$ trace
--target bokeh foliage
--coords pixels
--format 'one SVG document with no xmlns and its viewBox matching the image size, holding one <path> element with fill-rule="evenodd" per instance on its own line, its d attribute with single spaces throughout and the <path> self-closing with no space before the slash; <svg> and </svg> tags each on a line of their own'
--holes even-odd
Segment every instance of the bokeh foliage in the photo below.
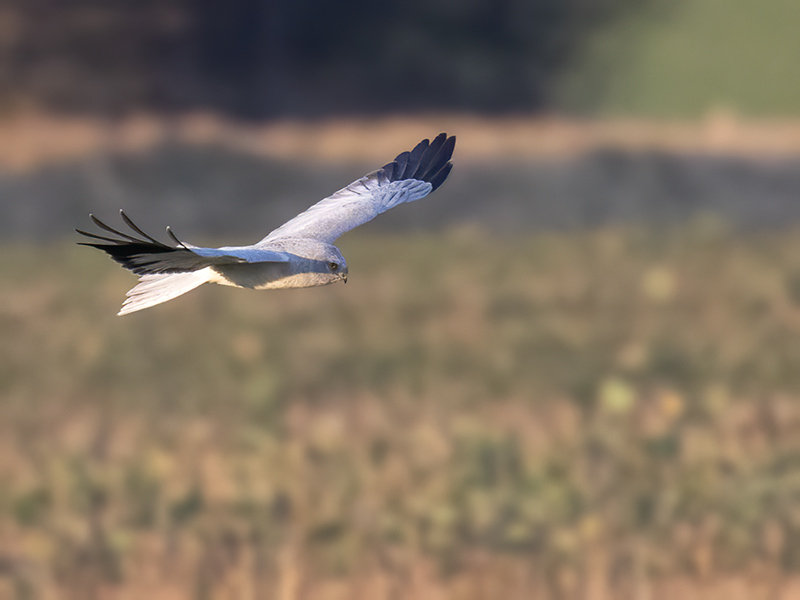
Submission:
<svg viewBox="0 0 800 600">
<path fill-rule="evenodd" d="M 689 0 L 680 2 L 652 3 L 644 11 L 633 11 L 588 35 L 558 84 L 559 91 L 554 104 L 570 111 L 609 115 L 632 115 L 661 118 L 692 117 L 716 112 L 725 115 L 740 113 L 751 117 L 797 116 L 800 111 L 800 83 L 794 73 L 793 56 L 800 54 L 800 42 L 793 26 L 800 18 L 800 5 L 792 0 L 770 0 L 756 4 L 743 0 Z"/>
<path fill-rule="evenodd" d="M 125 318 L 112 315 L 132 278 L 95 252 L 69 246 L 6 245 L 0 265 L 0 396 L 0 555 L 4 562 L 3 589 L 71 597 L 117 590 L 167 597 L 246 597 L 246 592 L 313 598 L 417 596 L 444 590 L 448 597 L 563 597 L 598 585 L 618 598 L 635 592 L 670 598 L 659 583 L 677 578 L 704 581 L 748 571 L 774 587 L 800 567 L 800 376 L 797 337 L 800 326 L 800 243 L 796 234 L 736 234 L 712 221 L 701 220 L 668 232 L 634 228 L 505 238 L 465 229 L 442 236 L 351 236 L 342 241 L 352 271 L 349 285 L 269 294 L 205 287 L 164 306 Z"/>
<path fill-rule="evenodd" d="M 0 97 L 7 103 L 32 101 L 55 109 L 108 113 L 134 109 L 175 110 L 209 108 L 246 116 L 361 114 L 368 112 L 431 110 L 536 110 L 551 107 L 551 86 L 588 33 L 643 5 L 629 0 L 510 0 L 496 1 L 410 0 L 403 2 L 292 0 L 230 0 L 222 4 L 214 0 L 146 0 L 133 4 L 119 0 L 75 0 L 67 4 L 51 0 L 5 0 L 0 15 L 5 51 L 0 59 Z"/>
<path fill-rule="evenodd" d="M 59 111 L 98 114 L 143 110 L 163 112 L 203 109 L 244 117 L 323 116 L 430 111 L 502 112 L 630 115 L 665 118 L 702 116 L 711 111 L 726 110 L 753 116 L 796 116 L 800 108 L 800 88 L 793 70 L 799 44 L 794 25 L 800 16 L 795 0 L 680 0 L 499 0 L 410 0 L 403 2 L 292 0 L 195 0 L 144 0 L 134 3 L 117 0 L 2 0 L 0 8 L 0 110 L 36 105 Z"/>
</svg>

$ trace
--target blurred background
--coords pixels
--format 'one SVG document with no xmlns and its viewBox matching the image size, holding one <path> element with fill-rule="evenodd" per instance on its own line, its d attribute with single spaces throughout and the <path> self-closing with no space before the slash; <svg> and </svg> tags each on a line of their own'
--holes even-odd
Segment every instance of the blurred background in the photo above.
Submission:
<svg viewBox="0 0 800 600">
<path fill-rule="evenodd" d="M 0 0 L 0 599 L 541 599 L 800 598 L 800 148 L 799 3 L 789 0 L 460 0 L 365 1 L 211 0 Z M 397 208 L 338 241 L 352 271 L 348 285 L 260 294 L 212 286 L 127 318 L 114 316 L 134 278 L 99 253 L 73 244 L 90 211 L 114 223 L 122 207 L 149 233 L 168 225 L 194 244 L 249 244 L 307 206 L 439 131 L 458 135 L 454 172 L 439 192 L 421 202 Z"/>
</svg>

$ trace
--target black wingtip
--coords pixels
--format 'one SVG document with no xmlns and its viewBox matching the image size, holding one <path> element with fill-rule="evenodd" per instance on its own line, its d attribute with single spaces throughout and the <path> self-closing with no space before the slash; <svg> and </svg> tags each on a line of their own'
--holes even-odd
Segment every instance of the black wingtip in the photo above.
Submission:
<svg viewBox="0 0 800 600">
<path fill-rule="evenodd" d="M 404 151 L 397 156 L 394 161 L 397 165 L 397 171 L 396 175 L 398 179 L 402 179 L 405 177 L 408 170 L 409 161 L 411 157 L 411 152 L 407 151 Z"/>
<path fill-rule="evenodd" d="M 179 239 L 170 226 L 166 226 L 166 231 L 169 236 L 179 247 L 184 249 L 188 249 L 185 243 Z"/>
<path fill-rule="evenodd" d="M 439 188 L 446 179 L 451 171 L 454 163 L 448 162 L 437 173 L 431 177 L 430 182 L 432 186 L 431 190 L 432 192 Z"/>
<path fill-rule="evenodd" d="M 450 136 L 445 132 L 441 132 L 430 142 L 427 138 L 421 141 L 410 151 L 406 151 L 399 154 L 392 163 L 385 165 L 382 170 L 382 174 L 390 181 L 397 181 L 407 179 L 415 179 L 432 183 L 432 191 L 440 186 L 447 177 L 452 167 L 451 161 L 456 141 L 456 135 Z"/>
<path fill-rule="evenodd" d="M 423 180 L 428 181 L 442 169 L 445 164 L 449 161 L 452 156 L 455 145 L 455 137 L 447 138 L 445 137 L 438 150 L 432 158 L 430 158 L 430 162 L 422 177 Z"/>
</svg>

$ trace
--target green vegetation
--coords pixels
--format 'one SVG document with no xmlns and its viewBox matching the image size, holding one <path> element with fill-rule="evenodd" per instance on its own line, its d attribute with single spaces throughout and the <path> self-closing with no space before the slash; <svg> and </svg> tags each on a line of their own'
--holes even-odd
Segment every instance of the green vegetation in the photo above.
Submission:
<svg viewBox="0 0 800 600">
<path fill-rule="evenodd" d="M 659 2 L 614 21 L 587 38 L 581 57 L 565 74 L 561 92 L 563 101 L 555 104 L 595 113 L 657 117 L 695 117 L 720 109 L 756 116 L 796 116 L 800 110 L 800 80 L 797 76 L 796 64 L 800 51 L 800 38 L 795 30 L 800 18 L 800 4 L 792 0 L 768 0 L 761 2 L 746 0 L 684 0 L 679 2 Z"/>
<path fill-rule="evenodd" d="M 636 116 L 666 118 L 696 118 L 721 109 L 757 117 L 800 116 L 800 83 L 796 65 L 800 50 L 800 4 L 795 0 L 492 0 L 407 0 L 401 3 L 342 0 L 336 3 L 314 0 L 265 6 L 256 2 L 239 2 L 221 18 L 216 0 L 150 0 L 132 3 L 121 0 L 38 0 L 5 0 L 0 18 L 5 50 L 0 59 L 0 115 L 33 105 L 60 113 L 65 111 L 102 116 L 126 113 L 172 114 L 199 109 L 240 118 L 296 118 L 455 112 Z M 45 24 L 40 17 L 43 10 L 51 17 Z"/>
<path fill-rule="evenodd" d="M 711 581 L 752 573 L 761 589 L 778 590 L 800 566 L 800 342 L 800 236 L 795 232 L 743 235 L 702 221 L 671 232 L 633 229 L 499 239 L 472 230 L 419 238 L 351 235 L 341 243 L 352 269 L 349 285 L 269 294 L 205 287 L 175 302 L 125 318 L 113 316 L 132 278 L 99 254 L 69 245 L 5 247 L 0 268 L 0 552 L 0 597 L 46 597 L 279 598 L 498 597 L 590 597 L 590 590 L 606 590 L 606 597 L 675 597 L 674 581 Z"/>
</svg>

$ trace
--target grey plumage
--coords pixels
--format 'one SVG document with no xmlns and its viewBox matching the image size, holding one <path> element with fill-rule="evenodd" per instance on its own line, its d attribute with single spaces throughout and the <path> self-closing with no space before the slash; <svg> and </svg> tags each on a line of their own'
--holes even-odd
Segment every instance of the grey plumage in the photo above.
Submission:
<svg viewBox="0 0 800 600">
<path fill-rule="evenodd" d="M 456 138 L 442 133 L 432 141 L 424 139 L 410 151 L 402 152 L 394 160 L 317 203 L 273 231 L 257 243 L 249 246 L 211 248 L 197 247 L 179 240 L 168 226 L 167 231 L 173 244 L 159 241 L 143 231 L 121 210 L 120 215 L 132 233 L 117 230 L 90 214 L 91 221 L 111 236 L 75 230 L 93 241 L 79 243 L 102 250 L 123 266 L 140 276 L 140 283 L 130 290 L 119 314 L 126 314 L 165 302 L 205 283 L 212 283 L 255 289 L 319 286 L 347 280 L 348 266 L 340 250 L 331 244 L 341 235 L 399 204 L 421 199 L 439 187 L 449 175 Z"/>
</svg>

